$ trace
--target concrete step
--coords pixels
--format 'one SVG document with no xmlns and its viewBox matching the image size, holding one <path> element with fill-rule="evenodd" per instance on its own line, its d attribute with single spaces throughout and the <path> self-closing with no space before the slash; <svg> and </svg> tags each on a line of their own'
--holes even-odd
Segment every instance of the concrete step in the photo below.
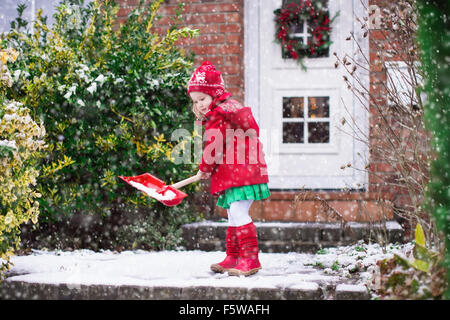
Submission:
<svg viewBox="0 0 450 320">
<path fill-rule="evenodd" d="M 366 300 L 371 299 L 365 286 L 361 285 L 343 284 L 321 286 L 315 282 L 304 282 L 293 287 L 286 288 L 254 287 L 250 288 L 246 287 L 195 286 L 184 287 L 164 286 L 108 285 L 90 285 L 42 283 L 34 283 L 7 279 L 0 284 L 0 300 Z"/>
<path fill-rule="evenodd" d="M 31 254 L 12 257 L 13 267 L 5 273 L 6 279 L 0 283 L 0 300 L 33 299 L 57 300 L 66 299 L 92 299 L 173 300 L 304 300 L 370 299 L 366 286 L 367 281 L 362 273 L 346 274 L 342 272 L 336 272 L 315 266 L 316 256 L 302 253 L 260 253 L 259 258 L 263 267 L 258 273 L 249 277 L 234 277 L 227 274 L 214 273 L 210 269 L 210 264 L 220 261 L 224 258 L 224 251 L 211 252 L 186 250 L 153 252 L 144 250 L 117 252 L 106 251 L 96 252 L 85 249 L 72 251 L 56 251 L 34 250 Z M 329 261 L 337 259 L 334 255 L 328 258 L 319 255 Z"/>
<path fill-rule="evenodd" d="M 276 253 L 297 252 L 305 252 L 313 253 L 322 248 L 340 246 L 353 244 L 359 240 L 372 241 L 382 241 L 390 243 L 402 242 L 403 230 L 399 223 L 395 221 L 387 221 L 384 223 L 370 223 L 348 222 L 344 225 L 340 223 L 303 222 L 254 222 L 257 228 L 259 248 L 262 252 Z M 225 251 L 225 246 L 226 230 L 228 226 L 226 221 L 221 222 L 211 221 L 203 221 L 184 225 L 183 224 L 182 228 L 186 249 L 191 250 L 214 251 Z"/>
</svg>

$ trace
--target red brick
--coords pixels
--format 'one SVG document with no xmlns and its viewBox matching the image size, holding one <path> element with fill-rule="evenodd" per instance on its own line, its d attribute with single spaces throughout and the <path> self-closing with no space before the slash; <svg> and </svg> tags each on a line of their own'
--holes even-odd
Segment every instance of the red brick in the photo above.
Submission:
<svg viewBox="0 0 450 320">
<path fill-rule="evenodd" d="M 191 7 L 191 12 L 194 13 L 215 13 L 220 11 L 222 10 L 217 10 L 217 5 L 215 4 L 193 4 L 189 7 Z"/>
<path fill-rule="evenodd" d="M 390 220 L 393 219 L 392 201 L 376 200 L 386 198 L 392 199 L 392 194 L 375 193 L 361 192 L 363 193 L 325 192 L 312 192 L 303 194 L 299 193 L 279 192 L 272 192 L 271 198 L 265 200 L 255 202 L 252 206 L 250 213 L 254 220 L 283 221 L 300 221 L 304 222 L 325 221 L 333 222 L 342 220 L 339 216 L 328 210 L 328 206 L 334 209 L 343 217 L 345 221 L 358 221 L 362 222 Z M 226 211 L 220 210 L 220 216 L 226 217 Z M 316 198 L 326 199 L 326 204 L 322 201 Z"/>
<path fill-rule="evenodd" d="M 175 42 L 175 45 L 180 46 L 184 46 L 184 47 L 193 45 L 197 42 L 195 38 L 194 39 L 190 38 L 181 38 Z"/>
<path fill-rule="evenodd" d="M 361 215 L 358 221 L 382 221 L 389 220 L 393 219 L 393 210 L 392 205 L 388 202 L 362 201 L 361 206 Z"/>
<path fill-rule="evenodd" d="M 131 11 L 131 9 L 129 8 L 120 8 L 118 11 L 117 16 L 120 17 L 127 17 L 128 15 Z"/>
<path fill-rule="evenodd" d="M 173 20 L 174 18 L 170 16 L 163 16 L 157 20 L 155 24 L 160 25 L 171 25 L 173 24 Z"/>
<path fill-rule="evenodd" d="M 226 42 L 229 44 L 241 44 L 243 40 L 241 35 L 239 34 L 226 34 Z"/>
<path fill-rule="evenodd" d="M 387 78 L 386 73 L 387 72 L 371 72 L 370 75 L 370 82 L 375 84 L 376 83 L 385 83 Z"/>
<path fill-rule="evenodd" d="M 191 50 L 197 54 L 200 55 L 215 55 L 218 53 L 218 49 L 217 46 L 213 45 L 205 46 L 198 45 L 194 46 L 191 46 L 190 49 Z"/>
<path fill-rule="evenodd" d="M 227 91 L 231 93 L 233 96 L 235 98 L 241 101 L 243 101 L 243 92 L 241 87 L 233 87 L 227 86 Z"/>
<path fill-rule="evenodd" d="M 369 39 L 372 40 L 385 40 L 387 39 L 387 35 L 385 31 L 381 30 L 370 30 L 369 35 Z"/>
<path fill-rule="evenodd" d="M 330 207 L 331 207 L 338 212 L 342 216 L 345 221 L 357 221 L 360 210 L 360 201 L 356 200 L 352 200 L 354 201 L 331 201 L 327 202 Z M 331 213 L 330 214 L 331 218 L 338 220 L 339 220 L 338 216 Z"/>
<path fill-rule="evenodd" d="M 384 95 L 385 93 L 386 88 L 384 84 L 378 83 L 371 83 L 370 86 L 370 93 L 374 95 Z"/>
<path fill-rule="evenodd" d="M 124 7 L 125 6 L 137 6 L 139 4 L 139 0 L 121 0 L 120 2 L 120 6 Z"/>
<path fill-rule="evenodd" d="M 236 76 L 232 75 L 234 76 L 224 76 L 226 85 L 231 87 L 232 86 L 239 86 L 243 81 L 243 80 L 240 76 Z"/>
<path fill-rule="evenodd" d="M 226 33 L 233 32 L 241 32 L 242 28 L 241 24 L 233 23 L 228 23 L 226 24 L 220 25 L 220 32 Z"/>
<path fill-rule="evenodd" d="M 199 29 L 201 35 L 202 34 L 208 34 L 212 33 L 215 34 L 219 32 L 219 25 L 217 24 L 209 24 L 209 25 L 191 26 L 191 28 L 195 29 Z"/>
<path fill-rule="evenodd" d="M 241 60 L 241 57 L 237 55 L 226 55 L 225 58 L 225 64 L 230 64 L 235 65 L 240 64 Z"/>
<path fill-rule="evenodd" d="M 241 46 L 237 45 L 233 45 L 225 44 L 226 45 L 222 45 L 218 46 L 218 50 L 223 54 L 235 54 L 240 53 L 241 50 L 243 50 Z"/>
<path fill-rule="evenodd" d="M 168 15 L 172 15 L 175 16 L 177 11 L 179 10 L 179 6 L 177 5 L 165 5 L 163 4 L 158 11 L 158 14 L 166 16 Z M 191 6 L 187 5 L 186 4 L 183 8 L 183 11 L 182 9 L 181 14 L 186 14 L 190 12 L 190 10 Z"/>
<path fill-rule="evenodd" d="M 239 13 L 227 13 L 226 16 L 226 22 L 229 23 L 237 23 L 242 21 L 242 15 Z"/>
<path fill-rule="evenodd" d="M 205 44 L 221 44 L 225 42 L 225 36 L 222 34 L 217 34 L 215 35 L 200 35 L 200 36 L 196 38 L 197 43 L 202 45 Z"/>
<path fill-rule="evenodd" d="M 386 163 L 377 163 L 376 166 L 376 171 L 381 172 L 394 172 L 396 171 L 390 164 Z"/>
<path fill-rule="evenodd" d="M 223 12 L 233 12 L 240 11 L 241 9 L 240 5 L 235 3 L 224 3 L 220 4 L 217 4 L 217 7 L 218 11 Z"/>
<path fill-rule="evenodd" d="M 218 55 L 210 56 L 206 55 L 201 57 L 203 62 L 203 60 L 207 60 L 214 64 L 215 66 L 219 66 L 223 65 L 224 61 L 224 60 L 223 56 Z M 221 69 L 220 67 L 219 69 Z"/>
<path fill-rule="evenodd" d="M 294 219 L 291 220 L 293 221 L 297 221 L 312 222 L 316 221 L 317 215 L 320 208 L 320 204 L 314 201 L 301 201 L 299 202 L 293 202 L 292 204 L 295 210 L 295 214 Z"/>
<path fill-rule="evenodd" d="M 223 66 L 220 68 L 221 72 L 225 75 L 234 75 L 239 73 L 240 71 L 240 66 L 238 65 L 233 65 L 229 66 Z"/>
<path fill-rule="evenodd" d="M 195 14 L 187 15 L 185 21 L 186 24 L 190 24 L 195 25 L 199 24 L 220 23 L 225 23 L 226 21 L 226 15 L 221 13 L 217 14 Z"/>
<path fill-rule="evenodd" d="M 290 203 L 282 201 L 264 201 L 262 213 L 262 217 L 264 220 L 275 221 L 273 220 L 280 221 L 295 221 L 295 217 L 292 205 Z"/>
<path fill-rule="evenodd" d="M 252 220 L 258 221 L 263 219 L 263 211 L 262 213 L 263 207 L 263 201 L 255 201 L 251 206 L 249 212 L 250 217 L 251 215 Z"/>
</svg>

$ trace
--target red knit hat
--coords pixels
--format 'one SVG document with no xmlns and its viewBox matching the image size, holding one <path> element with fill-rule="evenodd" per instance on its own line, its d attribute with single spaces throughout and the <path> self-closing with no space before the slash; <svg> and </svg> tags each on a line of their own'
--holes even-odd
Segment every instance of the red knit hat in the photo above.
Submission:
<svg viewBox="0 0 450 320">
<path fill-rule="evenodd" d="M 222 96 L 225 92 L 225 86 L 223 78 L 220 72 L 216 70 L 215 66 L 208 61 L 204 61 L 201 66 L 196 69 L 193 74 L 188 84 L 188 94 L 191 92 L 201 92 L 209 95 L 215 98 Z"/>
</svg>

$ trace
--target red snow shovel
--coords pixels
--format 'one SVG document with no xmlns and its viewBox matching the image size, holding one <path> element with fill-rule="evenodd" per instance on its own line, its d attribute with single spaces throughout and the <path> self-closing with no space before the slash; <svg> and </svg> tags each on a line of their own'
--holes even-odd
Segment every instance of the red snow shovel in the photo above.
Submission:
<svg viewBox="0 0 450 320">
<path fill-rule="evenodd" d="M 155 177 L 148 173 L 145 173 L 140 175 L 128 177 L 120 176 L 118 177 L 120 178 L 134 187 L 161 202 L 167 206 L 173 206 L 178 205 L 187 194 L 177 189 L 199 180 L 200 180 L 200 176 L 196 175 L 186 179 L 178 182 L 172 185 L 167 185 L 161 180 Z"/>
</svg>

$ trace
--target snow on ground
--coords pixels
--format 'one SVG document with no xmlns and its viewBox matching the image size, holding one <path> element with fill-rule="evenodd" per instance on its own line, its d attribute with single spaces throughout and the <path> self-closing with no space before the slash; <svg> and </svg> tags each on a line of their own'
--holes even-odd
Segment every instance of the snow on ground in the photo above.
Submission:
<svg viewBox="0 0 450 320">
<path fill-rule="evenodd" d="M 322 283 L 341 283 L 364 284 L 369 282 L 377 260 L 392 256 L 395 253 L 404 254 L 412 248 L 412 244 L 396 245 L 388 245 L 385 254 L 379 244 L 365 244 L 361 242 L 351 246 L 322 249 L 315 254 L 299 253 L 260 253 L 262 268 L 257 274 L 249 277 L 233 277 L 226 274 L 214 274 L 208 267 L 213 263 L 220 262 L 225 256 L 224 252 L 184 251 L 172 251 L 150 252 L 141 250 L 117 252 L 109 251 L 96 252 L 89 250 L 61 251 L 52 251 L 34 250 L 28 255 L 12 257 L 13 266 L 9 272 L 10 279 L 28 282 L 76 285 L 103 284 L 114 285 L 159 286 L 174 286 L 178 287 L 195 286 L 207 286 L 261 288 L 297 288 L 312 287 Z"/>
</svg>

